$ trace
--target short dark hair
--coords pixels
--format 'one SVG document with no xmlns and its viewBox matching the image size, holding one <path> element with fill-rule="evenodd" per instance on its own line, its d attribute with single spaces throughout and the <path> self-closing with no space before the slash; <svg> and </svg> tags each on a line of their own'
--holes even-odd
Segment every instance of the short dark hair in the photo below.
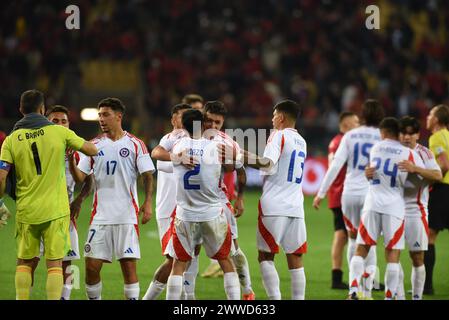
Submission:
<svg viewBox="0 0 449 320">
<path fill-rule="evenodd" d="M 123 114 L 125 113 L 126 109 L 125 105 L 123 103 L 120 99 L 108 97 L 102 100 L 98 103 L 98 109 L 100 109 L 102 107 L 110 107 L 113 111 L 120 112 Z"/>
<path fill-rule="evenodd" d="M 22 93 L 20 100 L 20 110 L 23 114 L 27 114 L 35 112 L 44 104 L 44 94 L 36 89 L 31 89 L 33 90 L 28 90 Z"/>
<path fill-rule="evenodd" d="M 182 100 L 182 103 L 186 104 L 190 104 L 194 103 L 199 102 L 203 103 L 204 101 L 203 97 L 197 94 L 188 94 L 184 96 Z"/>
<path fill-rule="evenodd" d="M 397 138 L 399 135 L 399 122 L 396 118 L 392 117 L 386 117 L 381 121 L 379 125 L 379 129 L 382 130 L 386 131 L 393 136 Z"/>
<path fill-rule="evenodd" d="M 446 126 L 449 125 L 449 108 L 447 105 L 441 104 L 434 107 L 436 109 L 434 114 L 437 119 L 439 123 Z"/>
<path fill-rule="evenodd" d="M 377 127 L 384 117 L 384 111 L 382 106 L 378 100 L 373 99 L 369 99 L 364 102 L 362 109 L 362 117 L 364 120 L 365 125 L 369 126 L 373 126 Z"/>
<path fill-rule="evenodd" d="M 177 113 L 181 110 L 191 109 L 192 107 L 188 104 L 182 103 L 180 104 L 176 104 L 176 105 L 172 107 L 171 114 L 172 116 Z"/>
<path fill-rule="evenodd" d="M 69 110 L 64 106 L 60 105 L 56 105 L 51 107 L 46 111 L 46 117 L 47 117 L 52 113 L 58 112 L 65 113 L 67 116 L 68 118 L 69 114 Z"/>
<path fill-rule="evenodd" d="M 356 116 L 356 114 L 352 112 L 346 111 L 344 111 L 340 113 L 339 118 L 339 123 L 340 123 L 345 119 L 349 117 Z"/>
<path fill-rule="evenodd" d="M 210 112 L 208 113 L 221 115 L 225 118 L 228 112 L 228 111 L 226 107 L 223 102 L 217 100 L 215 101 L 208 101 L 204 106 L 204 113 Z"/>
<path fill-rule="evenodd" d="M 291 119 L 296 121 L 301 112 L 301 106 L 296 102 L 292 100 L 284 100 L 279 102 L 274 106 L 273 110 L 287 114 Z"/>
<path fill-rule="evenodd" d="M 199 121 L 202 126 L 204 117 L 202 112 L 196 109 L 189 109 L 182 114 L 182 124 L 185 130 L 191 135 L 193 135 L 194 121 Z"/>
<path fill-rule="evenodd" d="M 410 116 L 403 116 L 399 121 L 399 129 L 401 133 L 407 133 L 407 128 L 410 127 L 412 128 L 413 134 L 421 132 L 420 131 L 420 125 L 419 121 L 415 118 Z"/>
</svg>

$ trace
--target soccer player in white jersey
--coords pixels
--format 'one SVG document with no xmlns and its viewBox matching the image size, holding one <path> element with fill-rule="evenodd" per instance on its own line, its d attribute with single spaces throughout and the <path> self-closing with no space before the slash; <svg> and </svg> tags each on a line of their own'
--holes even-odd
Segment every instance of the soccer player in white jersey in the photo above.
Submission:
<svg viewBox="0 0 449 320">
<path fill-rule="evenodd" d="M 220 200 L 219 188 L 222 165 L 219 161 L 218 152 L 218 143 L 202 137 L 203 123 L 203 115 L 200 111 L 192 109 L 184 112 L 182 116 L 182 123 L 185 130 L 189 133 L 190 137 L 186 137 L 180 140 L 173 149 L 174 154 L 186 153 L 195 158 L 198 163 L 192 170 L 179 163 L 173 162 L 177 190 L 176 195 L 177 204 L 175 221 L 172 230 L 172 235 L 169 245 L 169 253 L 174 258 L 173 267 L 167 283 L 167 300 L 177 300 L 181 299 L 183 280 L 182 276 L 189 262 L 195 254 L 195 246 L 202 241 L 207 255 L 212 258 L 217 259 L 224 272 L 224 286 L 227 298 L 231 300 L 238 300 L 240 296 L 240 287 L 238 277 L 229 255 L 232 243 L 230 227 L 223 211 L 223 206 Z"/>
<path fill-rule="evenodd" d="M 321 201 L 326 195 L 330 187 L 338 175 L 342 167 L 346 164 L 347 169 L 344 184 L 341 202 L 342 206 L 343 217 L 348 233 L 348 239 L 347 260 L 349 264 L 353 256 L 356 244 L 357 232 L 359 225 L 361 213 L 369 183 L 365 175 L 364 171 L 369 162 L 369 153 L 373 145 L 380 140 L 380 134 L 378 126 L 384 115 L 383 108 L 377 100 L 368 99 L 363 105 L 362 114 L 363 125 L 346 133 L 341 142 L 335 154 L 334 159 L 325 176 L 318 192 L 313 202 L 313 206 L 318 209 Z M 366 298 L 370 298 L 376 273 L 377 263 L 376 249 L 374 245 L 365 262 L 364 285 L 364 294 Z"/>
<path fill-rule="evenodd" d="M 414 150 L 421 158 L 425 166 L 424 169 L 415 165 L 410 161 L 406 160 L 399 164 L 399 169 L 405 170 L 410 173 L 416 173 L 424 178 L 423 184 L 415 185 L 408 181 L 406 182 L 404 191 L 405 209 L 405 240 L 409 248 L 410 257 L 412 261 L 412 273 L 411 277 L 412 289 L 412 300 L 421 300 L 424 288 L 426 273 L 424 262 L 424 254 L 428 247 L 428 236 L 429 232 L 428 221 L 428 213 L 429 183 L 440 181 L 442 178 L 442 172 L 432 152 L 427 148 L 418 143 L 419 138 L 420 126 L 419 121 L 415 118 L 406 116 L 399 121 L 400 129 L 400 140 L 402 144 Z M 404 281 L 404 274 L 401 266 L 397 299 L 405 299 Z"/>
<path fill-rule="evenodd" d="M 305 160 L 307 153 L 307 146 L 305 141 L 295 128 L 297 118 L 300 112 L 300 107 L 296 102 L 289 100 L 284 100 L 275 105 L 272 119 L 274 131 L 269 138 L 262 158 L 244 150 L 237 156 L 236 160 L 261 171 L 264 175 L 263 192 L 259 202 L 259 211 L 257 237 L 258 257 L 264 287 L 269 299 L 274 300 L 281 300 L 280 281 L 274 262 L 274 258 L 281 246 L 286 254 L 287 262 L 291 278 L 291 298 L 296 301 L 305 299 L 306 278 L 304 271 L 302 255 L 307 252 L 306 230 L 304 215 L 302 184 Z M 229 154 L 229 149 L 224 153 Z"/>
<path fill-rule="evenodd" d="M 122 129 L 122 120 L 125 110 L 123 103 L 118 98 L 106 98 L 98 103 L 100 127 L 104 134 L 92 140 L 99 150 L 98 156 L 82 158 L 77 168 L 72 161 L 69 166 L 76 181 L 83 181 L 89 173 L 93 173 L 95 184 L 92 214 L 87 240 L 84 247 L 86 262 L 86 289 L 88 298 L 92 300 L 101 299 L 102 286 L 100 271 L 104 262 L 111 263 L 114 256 L 120 263 L 124 279 L 124 294 L 126 299 L 135 300 L 139 298 L 139 284 L 136 269 L 136 260 L 140 258 L 138 216 L 142 214 L 142 224 L 148 223 L 152 215 L 152 188 L 154 167 L 152 161 L 145 145 L 142 141 Z M 137 194 L 137 181 L 139 174 L 143 177 L 145 196 L 144 204 L 139 208 Z"/>
<path fill-rule="evenodd" d="M 157 160 L 157 167 L 158 171 L 157 178 L 156 201 L 156 217 L 161 245 L 162 253 L 166 258 L 165 262 L 159 266 L 155 273 L 147 291 L 142 299 L 145 300 L 156 300 L 165 287 L 172 268 L 173 259 L 168 255 L 167 246 L 171 236 L 171 230 L 172 222 L 176 213 L 176 184 L 171 161 L 163 161 Z M 172 108 L 171 115 L 171 123 L 173 127 L 173 131 L 163 136 L 160 141 L 159 145 L 154 148 L 151 155 L 153 159 L 157 159 L 161 156 L 163 157 L 166 153 L 172 151 L 173 146 L 178 140 L 187 135 L 182 128 L 182 113 L 191 108 L 189 104 L 177 104 Z"/>
<path fill-rule="evenodd" d="M 237 271 L 242 289 L 242 296 L 243 300 L 255 300 L 255 295 L 252 289 L 248 262 L 246 256 L 239 246 L 238 241 L 238 230 L 236 218 L 240 217 L 244 211 L 243 193 L 246 182 L 246 173 L 242 163 L 235 163 L 235 171 L 237 172 L 238 190 L 237 198 L 233 207 L 227 195 L 226 185 L 224 184 L 223 177 L 223 171 L 220 185 L 221 187 L 220 195 L 224 211 L 231 227 L 232 237 L 235 250 L 231 250 L 231 257 Z M 221 101 L 208 101 L 204 107 L 204 118 L 205 137 L 221 143 L 235 148 L 238 153 L 241 147 L 230 137 L 221 131 L 227 114 L 227 109 Z"/>
<path fill-rule="evenodd" d="M 363 209 L 357 237 L 357 247 L 350 264 L 350 280 L 349 299 L 357 301 L 360 288 L 360 282 L 365 268 L 364 260 L 372 246 L 376 245 L 377 240 L 382 233 L 384 238 L 385 254 L 387 262 L 385 277 L 385 299 L 391 299 L 395 298 L 398 285 L 400 272 L 399 261 L 400 250 L 404 249 L 404 228 L 405 206 L 403 197 L 405 183 L 407 179 L 411 181 L 419 181 L 418 176 L 399 169 L 399 163 L 404 160 L 408 160 L 420 167 L 425 166 L 416 152 L 400 144 L 399 140 L 399 122 L 394 118 L 384 118 L 380 124 L 382 140 L 374 145 L 369 155 L 370 166 L 376 169 L 370 182 Z"/>
</svg>

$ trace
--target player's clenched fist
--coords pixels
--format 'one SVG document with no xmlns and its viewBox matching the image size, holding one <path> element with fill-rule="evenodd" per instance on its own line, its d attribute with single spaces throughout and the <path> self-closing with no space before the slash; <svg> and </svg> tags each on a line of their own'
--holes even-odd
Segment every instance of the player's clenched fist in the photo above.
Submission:
<svg viewBox="0 0 449 320">
<path fill-rule="evenodd" d="M 142 224 L 146 224 L 152 217 L 152 205 L 145 202 L 144 202 L 139 211 L 139 215 L 142 215 Z"/>
</svg>

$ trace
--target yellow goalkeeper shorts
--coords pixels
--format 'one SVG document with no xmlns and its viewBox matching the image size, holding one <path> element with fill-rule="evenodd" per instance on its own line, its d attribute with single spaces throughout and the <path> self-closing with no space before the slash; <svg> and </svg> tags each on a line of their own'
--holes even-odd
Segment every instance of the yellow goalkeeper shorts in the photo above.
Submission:
<svg viewBox="0 0 449 320">
<path fill-rule="evenodd" d="M 41 238 L 44 246 L 45 258 L 49 260 L 55 260 L 62 259 L 70 249 L 70 236 L 69 231 L 70 217 L 68 214 L 67 216 L 53 220 L 40 224 L 35 224 L 34 225 L 16 222 L 16 238 L 18 253 L 17 255 L 19 259 L 31 259 L 39 256 L 40 251 Z"/>
</svg>

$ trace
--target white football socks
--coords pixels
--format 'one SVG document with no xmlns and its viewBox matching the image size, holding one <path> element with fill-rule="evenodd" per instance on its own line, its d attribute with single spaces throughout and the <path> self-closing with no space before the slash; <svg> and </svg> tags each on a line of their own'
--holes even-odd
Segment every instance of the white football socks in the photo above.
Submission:
<svg viewBox="0 0 449 320">
<path fill-rule="evenodd" d="M 228 273 L 224 273 L 224 287 L 226 295 L 228 300 L 240 300 L 240 285 L 237 273 L 235 272 L 226 272 Z"/>
<path fill-rule="evenodd" d="M 242 288 L 243 294 L 249 294 L 253 291 L 251 285 L 251 281 L 250 277 L 249 268 L 246 256 L 240 248 L 238 248 L 232 257 L 232 259 L 239 277 L 240 284 Z"/>
<path fill-rule="evenodd" d="M 179 275 L 171 275 L 168 279 L 167 283 L 166 300 L 180 300 L 181 298 L 182 289 L 183 283 L 183 277 Z"/>
<path fill-rule="evenodd" d="M 413 290 L 412 299 L 415 300 L 421 300 L 422 298 L 424 287 L 426 275 L 425 265 L 420 266 L 412 268 L 411 278 L 412 286 L 412 292 Z"/>
<path fill-rule="evenodd" d="M 364 259 L 360 256 L 358 256 L 354 255 L 351 260 L 350 267 L 349 277 L 350 281 L 349 286 L 349 294 L 358 293 L 360 290 L 360 283 L 364 270 Z"/>
<path fill-rule="evenodd" d="M 356 239 L 353 239 L 348 237 L 347 252 L 347 258 L 348 266 L 350 265 L 353 255 L 354 257 L 356 246 Z"/>
<path fill-rule="evenodd" d="M 153 280 L 150 284 L 150 285 L 142 299 L 143 300 L 156 300 L 160 295 L 166 287 L 166 283 L 162 283 L 156 280 Z"/>
<path fill-rule="evenodd" d="M 126 299 L 129 300 L 137 300 L 139 299 L 140 289 L 139 282 L 135 282 L 137 283 L 129 284 L 124 284 L 124 294 Z"/>
<path fill-rule="evenodd" d="M 374 281 L 376 276 L 377 262 L 377 257 L 376 246 L 371 246 L 367 255 L 364 261 L 365 266 L 365 270 L 363 286 L 363 291 L 364 297 L 369 298 L 371 298 L 372 294 L 372 290 L 374 285 Z"/>
<path fill-rule="evenodd" d="M 400 268 L 399 263 L 387 263 L 385 275 L 385 299 L 388 300 L 395 299 L 396 295 L 399 279 Z"/>
<path fill-rule="evenodd" d="M 305 298 L 306 279 L 305 274 L 303 266 L 302 268 L 294 269 L 289 269 L 289 270 L 291 277 L 291 299 L 294 300 L 304 300 Z"/>
<path fill-rule="evenodd" d="M 183 275 L 184 279 L 183 283 L 185 292 L 185 296 L 186 300 L 195 300 L 195 289 L 196 279 L 198 272 L 199 267 L 198 264 L 198 256 L 194 256 L 191 260 L 189 265 L 187 269 L 184 273 Z"/>
<path fill-rule="evenodd" d="M 70 300 L 71 294 L 71 293 L 73 286 L 72 284 L 64 284 L 63 287 L 61 296 L 61 300 Z"/>
<path fill-rule="evenodd" d="M 100 280 L 100 282 L 94 285 L 90 285 L 86 284 L 86 293 L 89 300 L 101 300 L 102 287 L 102 283 Z"/>
<path fill-rule="evenodd" d="M 269 299 L 272 300 L 281 300 L 280 283 L 279 277 L 273 261 L 262 261 L 260 264 L 260 268 L 264 287 Z"/>
<path fill-rule="evenodd" d="M 396 300 L 406 300 L 405 294 L 404 281 L 404 271 L 401 264 L 399 262 L 399 269 L 398 284 L 396 294 Z"/>
</svg>

